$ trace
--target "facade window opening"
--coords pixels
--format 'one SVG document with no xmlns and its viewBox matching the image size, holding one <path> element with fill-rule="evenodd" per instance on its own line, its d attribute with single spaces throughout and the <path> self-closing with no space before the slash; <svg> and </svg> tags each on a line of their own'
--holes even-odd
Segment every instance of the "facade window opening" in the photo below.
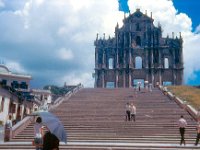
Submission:
<svg viewBox="0 0 200 150">
<path fill-rule="evenodd" d="M 108 65 L 109 69 L 113 69 L 114 68 L 113 65 L 113 58 L 109 58 L 109 67 Z"/>
<path fill-rule="evenodd" d="M 11 84 L 12 88 L 19 88 L 19 86 L 18 81 L 13 81 Z"/>
<path fill-rule="evenodd" d="M 141 46 L 141 40 L 140 36 L 137 36 L 136 39 L 136 44 L 137 46 Z"/>
<path fill-rule="evenodd" d="M 164 60 L 164 67 L 165 69 L 169 69 L 169 60 L 170 59 L 166 58 Z"/>
<path fill-rule="evenodd" d="M 135 69 L 142 69 L 142 58 L 138 56 L 135 58 Z"/>
<path fill-rule="evenodd" d="M 24 89 L 28 89 L 28 84 L 27 86 L 26 82 L 22 82 L 21 81 L 20 88 Z"/>
<path fill-rule="evenodd" d="M 115 88 L 115 82 L 107 82 L 106 84 L 106 88 L 112 88 L 110 89 Z"/>
<path fill-rule="evenodd" d="M 134 88 L 138 88 L 140 85 L 140 88 L 144 88 L 144 79 L 135 79 L 134 78 L 133 83 Z"/>
<path fill-rule="evenodd" d="M 164 81 L 163 84 L 163 86 L 171 86 L 172 84 L 172 82 L 170 81 Z"/>
<path fill-rule="evenodd" d="M 3 79 L 1 83 L 1 84 L 5 86 L 6 84 L 7 86 L 7 80 Z"/>
<path fill-rule="evenodd" d="M 140 28 L 139 23 L 136 23 L 136 31 L 140 31 Z"/>
</svg>

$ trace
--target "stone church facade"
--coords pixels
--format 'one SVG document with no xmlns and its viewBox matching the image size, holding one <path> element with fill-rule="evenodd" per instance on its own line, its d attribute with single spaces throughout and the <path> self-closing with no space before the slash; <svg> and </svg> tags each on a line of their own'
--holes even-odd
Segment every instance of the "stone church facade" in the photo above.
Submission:
<svg viewBox="0 0 200 150">
<path fill-rule="evenodd" d="M 133 87 L 139 80 L 144 84 L 145 82 L 151 83 L 155 86 L 157 84 L 164 85 L 162 84 L 181 85 L 183 82 L 183 61 L 182 42 L 181 33 L 179 37 L 174 37 L 172 32 L 172 38 L 167 37 L 165 38 L 162 37 L 162 29 L 160 25 L 157 27 L 154 26 L 152 16 L 150 17 L 143 13 L 138 9 L 134 13 L 124 18 L 123 25 L 120 29 L 117 23 L 115 30 L 115 37 L 111 38 L 105 39 L 105 33 L 103 38 L 99 38 L 98 35 L 94 42 L 95 48 L 95 87 L 99 87 L 103 88 L 108 87 L 118 88 L 123 87 Z"/>
</svg>

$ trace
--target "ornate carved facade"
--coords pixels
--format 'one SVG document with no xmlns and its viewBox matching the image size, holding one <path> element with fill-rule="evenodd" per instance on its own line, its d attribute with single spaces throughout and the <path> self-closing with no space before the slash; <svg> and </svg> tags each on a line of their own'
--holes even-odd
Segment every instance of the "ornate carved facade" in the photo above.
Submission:
<svg viewBox="0 0 200 150">
<path fill-rule="evenodd" d="M 146 81 L 155 85 L 158 83 L 162 85 L 166 83 L 169 83 L 173 85 L 181 85 L 183 82 L 183 65 L 182 40 L 181 36 L 177 37 L 172 36 L 172 38 L 167 37 L 165 38 L 162 37 L 162 30 L 160 25 L 157 27 L 154 26 L 152 17 L 149 17 L 141 12 L 138 8 L 135 13 L 131 14 L 123 20 L 123 25 L 120 29 L 117 23 L 115 30 L 115 37 L 106 39 L 104 35 L 103 39 L 97 37 L 94 43 L 95 47 L 95 87 L 108 87 L 110 83 L 114 87 L 132 87 L 138 80 L 142 81 Z"/>
</svg>

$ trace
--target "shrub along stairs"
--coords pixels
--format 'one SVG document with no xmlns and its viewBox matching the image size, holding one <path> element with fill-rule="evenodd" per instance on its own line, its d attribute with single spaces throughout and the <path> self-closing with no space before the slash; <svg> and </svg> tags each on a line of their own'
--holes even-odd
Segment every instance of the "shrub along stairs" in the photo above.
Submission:
<svg viewBox="0 0 200 150">
<path fill-rule="evenodd" d="M 197 149 L 198 147 L 193 146 L 196 135 L 196 122 L 186 111 L 181 108 L 172 100 L 163 94 L 159 89 L 155 88 L 152 92 L 144 91 L 136 91 L 132 88 L 106 89 L 98 88 L 100 89 L 84 88 L 67 100 L 65 100 L 56 108 L 51 112 L 60 118 L 67 132 L 68 144 L 60 144 L 60 149 L 78 149 L 82 150 L 93 149 L 148 149 Z M 32 122 L 12 139 L 11 141 L 0 145 L 0 149 L 34 149 L 30 142 L 33 140 L 33 122 Z M 186 146 L 180 146 L 180 137 L 177 122 L 182 114 L 188 123 L 185 136 L 186 140 Z M 125 121 L 125 104 L 128 102 L 133 102 L 137 109 L 136 122 L 132 121 Z"/>
</svg>

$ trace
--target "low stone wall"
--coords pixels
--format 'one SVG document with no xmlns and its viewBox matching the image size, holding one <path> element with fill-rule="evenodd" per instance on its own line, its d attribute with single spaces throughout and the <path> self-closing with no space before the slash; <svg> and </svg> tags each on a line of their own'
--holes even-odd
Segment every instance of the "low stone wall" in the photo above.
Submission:
<svg viewBox="0 0 200 150">
<path fill-rule="evenodd" d="M 49 111 L 54 109 L 60 105 L 63 101 L 68 99 L 73 95 L 83 88 L 83 87 L 80 83 L 78 86 L 71 91 L 70 91 L 67 93 L 62 97 L 57 98 L 53 104 L 53 106 L 52 104 L 49 108 Z"/>
<path fill-rule="evenodd" d="M 159 85 L 159 89 L 167 96 L 172 100 L 174 100 L 180 107 L 184 109 L 197 121 L 197 110 L 195 109 L 190 105 L 185 102 L 187 101 L 184 101 L 178 97 L 173 94 L 169 91 L 168 90 L 166 87 L 160 86 Z"/>
<path fill-rule="evenodd" d="M 12 137 L 11 138 L 15 137 L 18 133 L 25 129 L 33 120 L 33 116 L 28 116 L 26 117 L 22 120 L 12 127 Z"/>
</svg>

